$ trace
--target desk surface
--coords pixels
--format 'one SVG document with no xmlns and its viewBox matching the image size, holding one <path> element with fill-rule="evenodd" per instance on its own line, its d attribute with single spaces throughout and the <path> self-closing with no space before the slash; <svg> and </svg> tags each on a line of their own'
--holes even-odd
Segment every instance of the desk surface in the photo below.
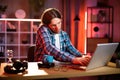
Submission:
<svg viewBox="0 0 120 80">
<path fill-rule="evenodd" d="M 0 69 L 0 80 L 8 80 L 6 79 L 11 80 L 16 80 L 17 78 L 17 80 L 21 79 L 19 80 L 34 79 L 42 79 L 57 78 L 64 78 L 77 77 L 86 76 L 90 76 L 105 75 L 116 74 L 120 74 L 120 68 L 115 68 L 115 64 L 111 63 L 108 64 L 108 66 L 106 66 L 98 68 L 91 70 L 86 71 L 73 69 L 69 68 L 71 69 L 67 69 L 69 70 L 65 72 L 61 71 L 55 71 L 54 68 L 49 68 L 51 69 L 44 68 L 38 69 L 37 64 L 37 62 L 29 62 L 28 64 L 28 68 L 26 72 L 27 73 L 11 74 L 4 73 L 4 70 L 3 69 L 6 64 L 7 63 L 2 63 Z"/>
</svg>

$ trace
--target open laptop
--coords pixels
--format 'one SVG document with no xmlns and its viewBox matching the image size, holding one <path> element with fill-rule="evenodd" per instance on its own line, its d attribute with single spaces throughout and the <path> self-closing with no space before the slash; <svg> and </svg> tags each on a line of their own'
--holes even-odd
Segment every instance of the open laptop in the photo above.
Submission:
<svg viewBox="0 0 120 80">
<path fill-rule="evenodd" d="M 100 43 L 102 44 L 97 44 L 97 46 L 95 52 L 94 52 L 90 61 L 88 65 L 89 66 L 84 66 L 76 65 L 72 64 L 74 65 L 71 65 L 71 68 L 83 70 L 89 70 L 100 67 L 107 65 L 107 64 L 111 59 L 114 53 L 115 53 L 115 49 L 116 50 L 119 43 Z"/>
<path fill-rule="evenodd" d="M 85 66 L 81 66 L 80 69 L 89 70 L 100 67 L 107 65 L 108 61 L 109 62 L 113 55 L 115 51 L 116 50 L 119 43 L 103 43 L 101 44 L 97 44 L 96 50 L 95 51 L 88 65 L 89 66 L 83 67 Z"/>
<path fill-rule="evenodd" d="M 114 53 L 115 53 L 115 49 L 116 50 L 119 43 L 100 43 L 102 44 L 97 44 L 97 46 L 95 52 L 94 52 L 90 61 L 88 65 L 89 66 L 82 66 L 73 64 L 69 63 L 68 62 L 68 67 L 69 65 L 70 64 L 70 67 L 76 69 L 85 70 L 89 70 L 100 67 L 107 65 L 107 64 L 111 59 Z M 57 61 L 54 62 L 60 65 L 62 64 L 63 66 L 65 64 L 66 66 L 66 63 Z"/>
</svg>

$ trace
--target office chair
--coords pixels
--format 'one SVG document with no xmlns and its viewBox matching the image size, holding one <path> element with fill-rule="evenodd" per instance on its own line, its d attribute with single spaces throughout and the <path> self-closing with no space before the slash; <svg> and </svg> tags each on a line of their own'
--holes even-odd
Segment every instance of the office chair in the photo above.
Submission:
<svg viewBox="0 0 120 80">
<path fill-rule="evenodd" d="M 27 53 L 28 62 L 34 62 L 34 54 L 35 46 L 30 46 L 28 49 L 28 55 Z"/>
</svg>

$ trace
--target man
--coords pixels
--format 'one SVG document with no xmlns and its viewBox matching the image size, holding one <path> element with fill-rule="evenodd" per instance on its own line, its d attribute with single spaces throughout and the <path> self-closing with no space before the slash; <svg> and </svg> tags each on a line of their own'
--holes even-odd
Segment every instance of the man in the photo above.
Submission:
<svg viewBox="0 0 120 80">
<path fill-rule="evenodd" d="M 53 8 L 48 8 L 50 9 L 46 9 L 43 13 L 41 17 L 41 21 L 42 23 L 40 27 L 37 32 L 36 40 L 36 44 L 35 57 L 34 56 L 35 61 L 41 61 L 46 62 L 48 61 L 48 57 L 52 57 L 56 60 L 66 62 L 70 62 L 74 64 L 79 64 L 83 66 L 88 64 L 90 59 L 90 56 L 84 56 L 83 58 L 83 56 L 72 44 L 66 32 L 62 31 L 61 26 L 62 28 L 62 16 L 61 14 L 57 9 Z"/>
</svg>

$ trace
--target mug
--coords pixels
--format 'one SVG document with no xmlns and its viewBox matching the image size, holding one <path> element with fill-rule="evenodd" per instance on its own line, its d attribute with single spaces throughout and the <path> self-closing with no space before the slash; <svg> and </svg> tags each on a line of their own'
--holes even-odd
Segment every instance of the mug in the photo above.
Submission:
<svg viewBox="0 0 120 80">
<path fill-rule="evenodd" d="M 53 56 L 47 55 L 45 55 L 43 61 L 42 62 L 46 64 L 47 63 L 53 63 Z"/>
</svg>

